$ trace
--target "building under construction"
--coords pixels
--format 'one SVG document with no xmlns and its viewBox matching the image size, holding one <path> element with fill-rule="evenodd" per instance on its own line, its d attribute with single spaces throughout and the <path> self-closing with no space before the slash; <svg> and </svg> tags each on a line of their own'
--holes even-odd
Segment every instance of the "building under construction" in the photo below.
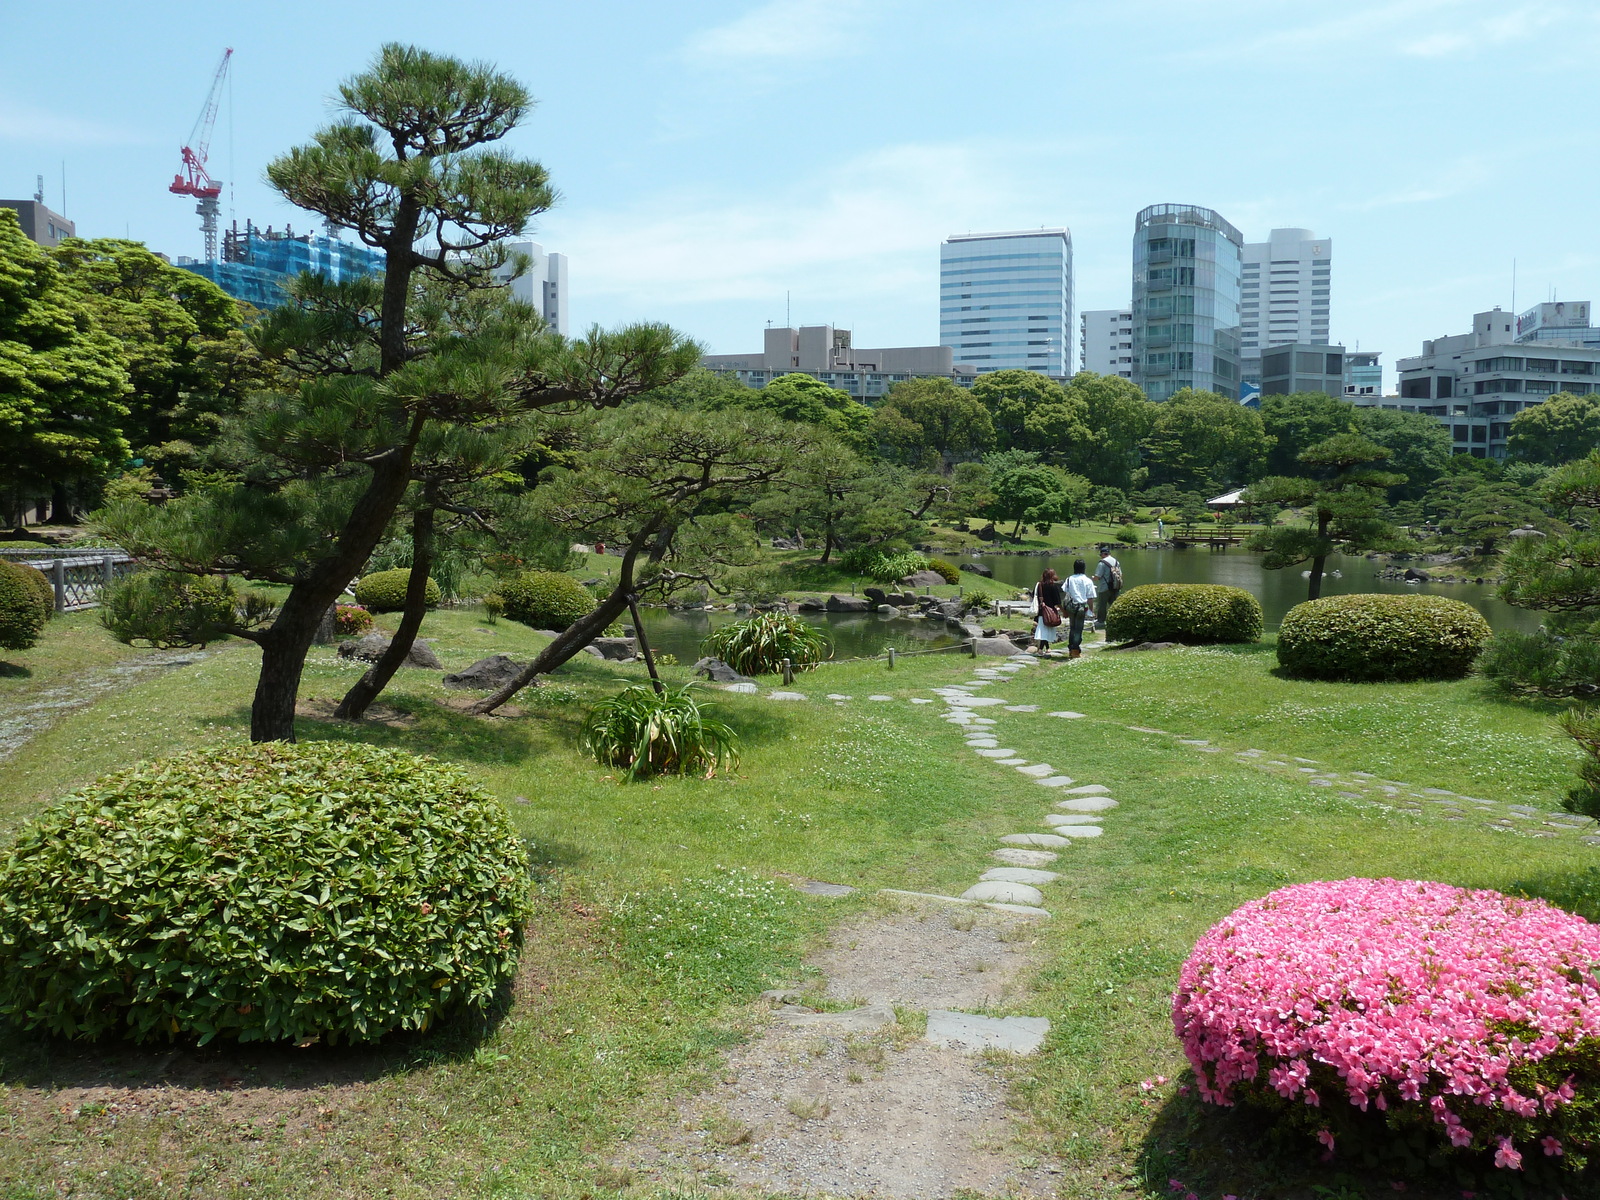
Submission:
<svg viewBox="0 0 1600 1200">
<path fill-rule="evenodd" d="M 383 252 L 320 234 L 295 234 L 290 226 L 279 232 L 269 227 L 263 230 L 247 221 L 242 230 L 236 225 L 222 234 L 221 262 L 207 262 L 178 258 L 176 264 L 210 279 L 230 295 L 262 309 L 274 308 L 286 299 L 285 283 L 305 271 L 335 282 L 345 282 L 384 270 L 385 258 Z"/>
</svg>

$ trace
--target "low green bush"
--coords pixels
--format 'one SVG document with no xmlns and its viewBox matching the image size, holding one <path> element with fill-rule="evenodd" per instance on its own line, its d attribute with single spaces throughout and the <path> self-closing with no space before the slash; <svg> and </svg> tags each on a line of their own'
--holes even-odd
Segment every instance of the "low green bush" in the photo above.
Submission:
<svg viewBox="0 0 1600 1200">
<path fill-rule="evenodd" d="M 580 732 L 580 745 L 602 765 L 621 767 L 629 780 L 657 774 L 699 774 L 709 778 L 719 769 L 731 767 L 737 758 L 735 733 L 726 724 L 704 717 L 692 693 L 692 684 L 658 694 L 651 685 L 634 685 L 594 705 Z"/>
<path fill-rule="evenodd" d="M 1125 524 L 1119 527 L 1117 534 L 1118 542 L 1128 545 L 1136 545 L 1141 541 L 1141 537 L 1136 527 L 1131 524 Z"/>
<path fill-rule="evenodd" d="M 782 669 L 783 659 L 788 658 L 796 671 L 809 670 L 832 655 L 831 646 L 821 630 L 795 615 L 785 612 L 767 612 L 725 625 L 713 631 L 701 644 L 702 654 L 719 658 L 742 674 L 753 675 L 775 673 Z"/>
<path fill-rule="evenodd" d="M 1170 641 L 1190 644 L 1245 643 L 1259 640 L 1265 621 L 1260 603 L 1251 593 L 1232 586 L 1204 584 L 1154 584 L 1137 586 L 1124 591 L 1107 612 L 1107 641 L 1118 642 Z"/>
<path fill-rule="evenodd" d="M 929 564 L 927 557 L 914 551 L 887 549 L 883 547 L 858 546 L 847 551 L 839 560 L 841 568 L 850 574 L 863 575 L 881 584 L 894 583 L 905 576 L 927 568 Z"/>
<path fill-rule="evenodd" d="M 503 583 L 498 589 L 504 605 L 504 616 L 535 629 L 564 630 L 594 610 L 597 601 L 578 581 L 565 574 L 545 571 L 529 571 Z"/>
<path fill-rule="evenodd" d="M 342 637 L 352 637 L 361 635 L 371 630 L 374 624 L 371 612 L 358 605 L 336 605 L 334 621 L 335 633 Z"/>
<path fill-rule="evenodd" d="M 404 610 L 411 571 L 407 568 L 397 568 L 373 573 L 360 579 L 353 590 L 358 604 L 373 612 L 394 612 Z M 430 577 L 425 586 L 426 605 L 430 608 L 437 606 L 443 596 L 438 584 Z"/>
<path fill-rule="evenodd" d="M 55 593 L 54 586 L 46 575 L 38 569 L 19 562 L 11 562 L 11 566 L 22 573 L 23 578 L 32 590 L 44 614 L 47 621 L 54 617 L 55 611 Z"/>
<path fill-rule="evenodd" d="M 1475 668 L 1501 690 L 1515 694 L 1533 694 L 1556 697 L 1594 695 L 1600 687 L 1600 630 L 1588 627 L 1553 630 L 1548 624 L 1531 633 L 1514 630 L 1500 630 L 1485 644 Z"/>
<path fill-rule="evenodd" d="M 41 604 L 37 589 L 22 566 L 0 560 L 0 650 L 22 650 L 30 648 L 35 644 L 47 621 L 47 611 Z"/>
<path fill-rule="evenodd" d="M 397 751 L 350 743 L 273 743 L 195 751 L 109 775 L 54 806 L 30 824 L 0 861 L 0 1023 L 70 1038 L 124 1037 L 133 1040 L 369 1042 L 394 1029 L 422 1030 L 453 1009 L 487 1007 L 512 977 L 531 909 L 527 855 L 499 803 L 459 767 Z"/>
<path fill-rule="evenodd" d="M 961 583 L 961 575 L 959 569 L 947 561 L 936 558 L 931 558 L 926 561 L 925 569 L 930 570 L 940 575 L 947 584 L 955 585 Z"/>
<path fill-rule="evenodd" d="M 182 648 L 205 645 L 221 639 L 237 626 L 256 624 L 272 609 L 272 601 L 263 594 L 248 591 L 236 593 L 229 582 L 220 578 L 157 570 L 138 572 L 119 579 L 102 591 L 99 620 L 118 640 L 129 644 L 141 642 L 164 648 Z"/>
<path fill-rule="evenodd" d="M 1280 626 L 1277 644 L 1278 663 L 1289 674 L 1305 678 L 1354 681 L 1379 681 L 1459 678 L 1469 672 L 1491 630 L 1479 611 L 1463 602 L 1439 596 L 1412 594 L 1361 594 L 1326 597 L 1292 607 Z"/>
</svg>

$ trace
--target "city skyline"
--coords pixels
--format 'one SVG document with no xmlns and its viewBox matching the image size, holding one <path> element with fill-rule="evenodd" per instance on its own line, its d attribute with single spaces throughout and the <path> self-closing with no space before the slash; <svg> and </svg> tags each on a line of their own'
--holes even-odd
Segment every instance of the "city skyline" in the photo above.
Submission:
<svg viewBox="0 0 1600 1200">
<path fill-rule="evenodd" d="M 260 179 L 265 164 L 331 118 L 324 99 L 389 37 L 491 61 L 527 83 L 541 103 L 510 143 L 546 162 L 564 200 L 526 235 L 570 259 L 572 328 L 642 319 L 668 320 L 721 353 L 743 349 L 752 325 L 834 323 L 879 346 L 938 341 L 938 244 L 954 233 L 1061 226 L 1073 230 L 1076 308 L 1099 310 L 1127 305 L 1132 216 L 1149 204 L 1177 202 L 1211 207 L 1256 239 L 1274 228 L 1305 227 L 1339 243 L 1339 281 L 1330 341 L 1383 348 L 1390 361 L 1455 328 L 1459 309 L 1513 308 L 1512 263 L 1518 262 L 1515 307 L 1594 294 L 1600 257 L 1562 229 L 1582 221 L 1588 156 L 1571 153 L 1582 129 L 1521 120 L 1514 105 L 1481 106 L 1479 66 L 1489 57 L 1505 90 L 1539 86 L 1590 55 L 1600 37 L 1600 15 L 1574 3 L 1512 4 L 1457 0 L 1305 5 L 1288 14 L 1265 0 L 1220 0 L 1204 9 L 1157 0 L 1137 13 L 1081 3 L 1017 3 L 979 13 L 946 3 L 697 3 L 668 12 L 625 1 L 582 10 L 463 5 L 445 28 L 424 5 L 312 7 L 290 0 L 270 22 L 241 7 L 211 10 L 203 23 L 179 6 L 87 4 L 15 13 L 0 58 L 0 196 L 27 198 L 42 173 L 47 201 L 89 236 L 131 236 L 171 255 L 200 253 L 193 205 L 165 190 L 223 45 L 236 48 L 212 154 L 213 175 L 225 181 L 222 219 L 310 228 L 311 219 L 275 199 Z M 1344 145 L 1351 170 L 1335 176 L 1297 137 L 1308 126 Z M 1168 137 L 1174 103 L 1209 111 L 1213 137 Z M 985 79 L 981 89 L 943 86 L 927 60 L 967 63 Z M 1517 185 L 1549 161 L 1563 161 L 1566 187 L 1554 191 Z M 1140 35 L 1154 19 L 1166 33 L 1157 49 Z M 1508 147 L 1491 169 L 1477 145 Z M 1067 62 L 1059 74 L 1017 68 Z"/>
</svg>

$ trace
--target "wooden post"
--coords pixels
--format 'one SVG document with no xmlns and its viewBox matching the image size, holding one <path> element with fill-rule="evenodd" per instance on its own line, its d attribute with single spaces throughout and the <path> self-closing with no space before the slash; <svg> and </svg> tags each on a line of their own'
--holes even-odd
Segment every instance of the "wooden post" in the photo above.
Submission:
<svg viewBox="0 0 1600 1200">
<path fill-rule="evenodd" d="M 966 644 L 969 656 L 975 659 L 978 657 L 977 639 L 968 639 Z"/>
<path fill-rule="evenodd" d="M 628 605 L 638 643 L 654 688 L 658 695 L 665 695 L 664 684 L 659 676 L 653 656 L 650 650 L 636 602 L 636 594 L 629 593 Z"/>
<path fill-rule="evenodd" d="M 55 557 L 52 566 L 52 582 L 53 586 L 55 611 L 64 612 L 66 608 L 66 562 L 64 557 Z"/>
</svg>

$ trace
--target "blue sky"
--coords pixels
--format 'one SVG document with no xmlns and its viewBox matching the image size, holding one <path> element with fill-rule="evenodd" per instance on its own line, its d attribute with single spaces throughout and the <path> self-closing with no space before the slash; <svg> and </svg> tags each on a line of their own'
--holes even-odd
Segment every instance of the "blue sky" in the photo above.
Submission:
<svg viewBox="0 0 1600 1200">
<path fill-rule="evenodd" d="M 328 96 L 387 39 L 491 61 L 525 81 L 541 103 L 512 144 L 547 164 L 563 196 L 533 235 L 570 256 L 574 324 L 666 319 L 722 353 L 757 348 L 764 323 L 783 321 L 787 290 L 795 320 L 853 327 L 858 345 L 919 345 L 937 340 L 937 243 L 948 233 L 1066 225 L 1074 231 L 1079 309 L 1126 303 L 1133 213 L 1153 202 L 1212 206 L 1255 240 L 1275 226 L 1305 226 L 1334 241 L 1333 337 L 1395 357 L 1418 352 L 1420 339 L 1464 330 L 1473 311 L 1511 303 L 1512 259 L 1518 260 L 1518 308 L 1548 297 L 1600 299 L 1593 217 L 1597 162 L 1590 77 L 1600 37 L 1600 7 L 1591 0 L 1178 0 L 945 3 L 941 0 L 488 3 L 68 3 L 12 6 L 0 46 L 0 195 L 27 196 L 42 172 L 47 202 L 59 208 L 64 161 L 68 212 L 87 236 L 133 236 L 171 254 L 200 252 L 192 204 L 165 191 L 223 45 L 235 47 L 233 84 L 212 145 L 212 175 L 228 180 L 223 217 L 310 226 L 261 182 L 264 163 L 329 119 Z"/>
</svg>

